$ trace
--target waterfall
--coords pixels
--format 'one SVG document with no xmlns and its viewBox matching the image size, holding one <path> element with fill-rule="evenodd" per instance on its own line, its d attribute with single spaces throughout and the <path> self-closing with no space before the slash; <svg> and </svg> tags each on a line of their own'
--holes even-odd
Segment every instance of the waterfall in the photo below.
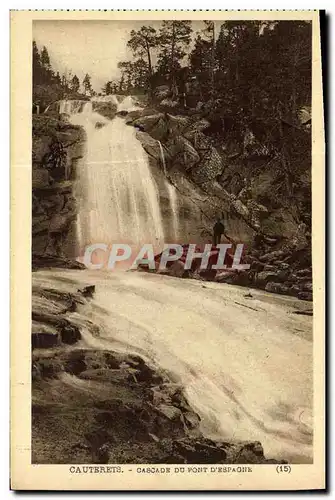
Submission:
<svg viewBox="0 0 335 500">
<path fill-rule="evenodd" d="M 121 101 L 118 105 L 118 111 L 128 111 L 128 112 L 132 111 L 141 110 L 142 108 L 137 105 L 136 104 L 132 96 L 126 96 L 123 101 Z"/>
<path fill-rule="evenodd" d="M 158 142 L 160 150 L 161 160 L 163 168 L 163 171 L 166 178 L 167 175 L 166 164 L 164 152 L 161 142 L 158 139 L 157 143 Z"/>
<path fill-rule="evenodd" d="M 79 201 L 78 232 L 80 251 L 83 252 L 85 246 L 94 243 L 103 243 L 108 245 L 112 243 L 126 243 L 136 246 L 140 246 L 144 243 L 151 243 L 159 249 L 164 241 L 163 226 L 159 203 L 158 190 L 150 170 L 147 156 L 140 143 L 136 138 L 136 130 L 132 127 L 126 126 L 122 118 L 116 117 L 111 121 L 92 111 L 91 103 L 87 103 L 80 111 L 72 115 L 70 119 L 73 124 L 84 126 L 87 137 L 86 155 L 77 171 L 76 197 Z M 104 127 L 96 128 L 96 122 L 104 122 Z"/>
<path fill-rule="evenodd" d="M 167 172 L 166 163 L 163 146 L 159 140 L 157 140 L 160 149 L 161 161 L 165 178 L 165 187 L 168 195 L 170 208 L 172 215 L 172 223 L 173 237 L 176 243 L 179 236 L 179 223 L 178 202 L 178 198 L 176 188 L 168 181 L 167 176 Z"/>
<path fill-rule="evenodd" d="M 176 188 L 169 182 L 166 179 L 165 184 L 169 198 L 169 202 L 172 214 L 172 226 L 174 242 L 178 242 L 179 234 L 179 218 L 178 197 Z"/>
</svg>

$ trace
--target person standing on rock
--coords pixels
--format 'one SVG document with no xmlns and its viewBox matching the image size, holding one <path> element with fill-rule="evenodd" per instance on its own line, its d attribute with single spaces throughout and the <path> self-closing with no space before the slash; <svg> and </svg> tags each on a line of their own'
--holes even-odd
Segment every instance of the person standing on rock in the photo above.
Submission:
<svg viewBox="0 0 335 500">
<path fill-rule="evenodd" d="M 228 240 L 229 239 L 227 235 L 225 233 L 225 219 L 223 211 L 221 215 L 222 216 L 218 216 L 215 223 L 213 227 L 213 245 L 216 246 L 221 243 L 221 239 L 222 235 L 226 236 Z"/>
</svg>

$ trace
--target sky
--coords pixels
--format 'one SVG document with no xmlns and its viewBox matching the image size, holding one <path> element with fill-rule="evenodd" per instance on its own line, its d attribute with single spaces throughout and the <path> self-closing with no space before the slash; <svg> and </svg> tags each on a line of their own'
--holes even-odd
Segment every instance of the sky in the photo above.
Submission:
<svg viewBox="0 0 335 500">
<path fill-rule="evenodd" d="M 143 25 L 150 25 L 159 30 L 161 25 L 160 21 L 58 21 L 33 21 L 33 37 L 40 49 L 46 45 L 54 71 L 58 71 L 62 74 L 71 70 L 72 75 L 76 74 L 81 82 L 87 72 L 91 75 L 93 88 L 96 92 L 100 92 L 103 85 L 108 81 L 119 77 L 120 73 L 117 67 L 118 62 L 131 59 L 132 55 L 127 46 L 131 30 L 138 30 Z M 204 23 L 200 21 L 192 22 L 194 32 L 203 29 Z"/>
</svg>

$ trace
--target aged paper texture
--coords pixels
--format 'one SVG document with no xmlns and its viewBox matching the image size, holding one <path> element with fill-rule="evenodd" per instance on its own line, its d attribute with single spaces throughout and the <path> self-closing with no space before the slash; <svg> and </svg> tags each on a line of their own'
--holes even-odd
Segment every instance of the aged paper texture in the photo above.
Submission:
<svg viewBox="0 0 335 500">
<path fill-rule="evenodd" d="M 284 490 L 323 489 L 325 485 L 324 326 L 324 205 L 325 157 L 319 11 L 139 11 L 11 11 L 11 237 L 11 487 L 17 490 Z"/>
</svg>

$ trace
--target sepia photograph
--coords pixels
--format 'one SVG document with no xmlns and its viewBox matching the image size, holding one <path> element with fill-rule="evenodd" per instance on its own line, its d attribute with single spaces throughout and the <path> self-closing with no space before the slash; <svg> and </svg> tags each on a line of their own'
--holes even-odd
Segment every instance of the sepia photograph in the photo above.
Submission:
<svg viewBox="0 0 335 500">
<path fill-rule="evenodd" d="M 120 18 L 52 17 L 32 19 L 30 43 L 31 186 L 29 190 L 30 244 L 30 354 L 29 396 L 30 462 L 33 466 L 66 464 L 69 477 L 88 475 L 93 469 L 101 474 L 134 473 L 159 479 L 170 472 L 219 474 L 248 474 L 255 465 L 265 465 L 277 472 L 293 475 L 295 465 L 315 465 L 315 300 L 315 279 L 312 210 L 312 154 L 314 104 L 312 92 L 313 18 L 224 18 L 176 18 L 143 14 Z M 320 182 L 325 174 L 321 149 L 318 175 Z M 318 342 L 323 344 L 322 326 Z"/>
</svg>

